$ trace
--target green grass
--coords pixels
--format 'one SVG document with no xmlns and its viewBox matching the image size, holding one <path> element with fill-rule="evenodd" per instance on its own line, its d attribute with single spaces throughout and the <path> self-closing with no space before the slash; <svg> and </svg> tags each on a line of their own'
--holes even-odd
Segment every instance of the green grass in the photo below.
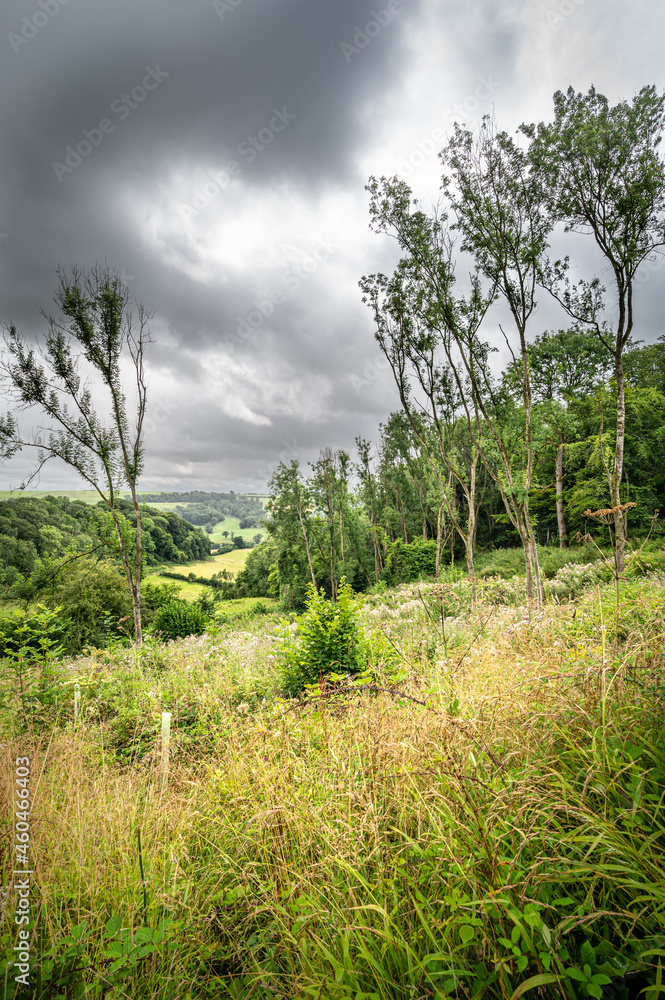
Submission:
<svg viewBox="0 0 665 1000">
<path fill-rule="evenodd" d="M 210 537 L 213 542 L 221 543 L 229 540 L 231 534 L 238 535 L 247 540 L 252 540 L 256 534 L 261 534 L 265 540 L 267 533 L 265 527 L 259 527 L 239 529 L 240 519 L 227 515 L 223 521 L 217 522 Z M 222 534 L 225 530 L 229 536 L 225 539 Z"/>
<path fill-rule="evenodd" d="M 236 550 L 217 556 L 213 556 L 208 560 L 184 564 L 167 564 L 153 569 L 143 577 L 145 581 L 158 584 L 165 582 L 165 578 L 160 575 L 161 570 L 188 575 L 193 572 L 196 576 L 209 578 L 223 569 L 236 573 L 243 567 L 249 553 L 250 549 Z M 189 600 L 195 600 L 203 593 L 210 593 L 209 588 L 202 584 L 169 579 L 168 583 L 175 583 L 180 587 L 179 596 Z"/>
<path fill-rule="evenodd" d="M 235 549 L 229 552 L 214 556 L 215 563 L 218 572 L 221 567 L 236 573 L 243 568 L 251 549 Z"/>
<path fill-rule="evenodd" d="M 0 780 L 12 787 L 16 756 L 29 755 L 36 794 L 29 852 L 39 876 L 43 948 L 52 948 L 62 980 L 58 988 L 47 966 L 48 997 L 74 995 L 77 981 L 90 997 L 99 995 L 100 974 L 114 984 L 113 996 L 178 1000 L 197 998 L 363 1000 L 536 997 L 575 1000 L 598 995 L 609 979 L 643 972 L 639 987 L 662 982 L 665 941 L 665 589 L 658 579 L 624 583 L 616 645 L 607 627 L 614 600 L 612 586 L 597 585 L 572 602 L 551 603 L 530 620 L 517 587 L 499 579 L 480 581 L 478 606 L 470 608 L 467 582 L 409 584 L 360 600 L 363 626 L 375 656 L 375 689 L 315 689 L 299 702 L 279 699 L 282 682 L 276 614 L 251 615 L 251 602 L 232 602 L 244 616 L 212 634 L 134 651 L 98 652 L 35 680 L 36 710 L 24 717 L 18 683 L 9 671 L 0 708 Z M 114 983 L 114 918 L 141 939 L 144 955 L 126 949 L 126 977 Z M 173 716 L 168 774 L 162 769 L 160 725 L 164 711 Z M 9 955 L 16 934 L 8 912 L 0 928 L 3 952 Z M 154 944 L 154 930 L 164 918 L 175 921 L 169 942 Z M 14 859 L 8 851 L 0 857 L 0 883 L 8 886 Z M 81 714 L 73 728 L 73 677 L 81 683 Z M 79 955 L 67 936 L 82 924 Z"/>
</svg>

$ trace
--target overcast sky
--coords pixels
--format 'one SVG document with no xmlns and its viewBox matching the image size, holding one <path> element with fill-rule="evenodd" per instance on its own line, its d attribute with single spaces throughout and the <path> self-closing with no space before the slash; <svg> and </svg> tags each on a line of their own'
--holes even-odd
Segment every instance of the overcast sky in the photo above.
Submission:
<svg viewBox="0 0 665 1000">
<path fill-rule="evenodd" d="M 2 119 L 0 210 L 0 321 L 14 323 L 31 339 L 45 329 L 39 310 L 51 308 L 57 269 L 105 262 L 121 271 L 133 295 L 153 311 L 147 463 L 142 488 L 261 491 L 279 460 L 313 461 L 324 445 L 353 451 L 356 434 L 376 441 L 379 424 L 399 405 L 390 377 L 380 365 L 370 312 L 362 303 L 357 281 L 362 275 L 391 268 L 397 258 L 390 240 L 368 231 L 368 176 L 401 174 L 427 209 L 439 196 L 438 148 L 454 120 L 476 121 L 493 109 L 500 125 L 513 132 L 522 121 L 550 120 L 553 91 L 572 85 L 581 92 L 593 84 L 613 102 L 631 98 L 645 83 L 664 88 L 665 5 L 649 0 L 390 0 L 9 0 L 0 10 L 0 104 Z M 649 342 L 661 334 L 665 265 L 644 276 L 637 300 L 637 336 Z M 40 488 L 79 488 L 75 475 L 54 464 L 41 472 Z M 29 467 L 27 455 L 0 467 L 0 488 L 16 487 Z M 532 334 L 559 323 L 550 303 L 542 301 Z"/>
</svg>

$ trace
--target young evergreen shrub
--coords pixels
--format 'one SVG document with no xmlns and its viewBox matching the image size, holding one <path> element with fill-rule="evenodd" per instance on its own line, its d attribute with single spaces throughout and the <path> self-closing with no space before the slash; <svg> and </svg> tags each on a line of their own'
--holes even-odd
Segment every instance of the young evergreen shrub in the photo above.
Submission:
<svg viewBox="0 0 665 1000">
<path fill-rule="evenodd" d="M 190 603 L 184 600 L 175 600 L 157 611 L 153 624 L 153 632 L 165 640 L 171 640 L 204 633 L 209 620 L 209 613 L 199 605 Z"/>
<path fill-rule="evenodd" d="M 0 621 L 0 718 L 8 709 L 11 727 L 16 725 L 20 731 L 29 725 L 33 728 L 46 718 L 45 711 L 56 706 L 64 693 L 62 668 L 57 661 L 64 653 L 70 625 L 61 615 L 61 608 L 50 610 L 39 604 L 33 611 L 19 610 Z"/>
<path fill-rule="evenodd" d="M 70 624 L 61 616 L 61 608 L 50 610 L 39 604 L 36 610 L 32 611 L 17 610 L 7 617 L 0 620 L 0 659 L 45 664 L 50 660 L 62 655 Z"/>
<path fill-rule="evenodd" d="M 308 684 L 317 683 L 320 679 L 332 673 L 343 674 L 356 674 L 364 669 L 367 658 L 364 640 L 358 621 L 358 611 L 353 602 L 353 589 L 342 579 L 336 603 L 331 602 L 310 583 L 305 612 L 283 630 L 280 657 L 284 675 L 284 690 L 289 695 L 296 695 Z"/>
</svg>

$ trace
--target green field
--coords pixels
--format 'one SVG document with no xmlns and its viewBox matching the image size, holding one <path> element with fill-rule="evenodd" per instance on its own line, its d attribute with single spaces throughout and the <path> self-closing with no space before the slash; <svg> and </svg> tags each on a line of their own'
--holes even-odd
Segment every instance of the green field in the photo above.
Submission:
<svg viewBox="0 0 665 1000">
<path fill-rule="evenodd" d="M 187 575 L 193 572 L 196 576 L 209 578 L 223 569 L 236 573 L 243 567 L 250 551 L 249 549 L 236 549 L 222 555 L 214 556 L 209 560 L 186 564 L 168 566 L 153 570 L 145 576 L 144 580 L 153 583 L 162 583 L 166 581 L 178 584 L 180 588 L 180 596 L 190 600 L 194 600 L 202 593 L 209 589 L 203 584 L 172 580 L 160 576 L 161 570 L 165 568 L 170 572 L 181 573 Z"/>
<path fill-rule="evenodd" d="M 240 520 L 236 517 L 232 517 L 227 515 L 223 521 L 217 522 L 210 537 L 213 543 L 222 543 L 230 538 L 231 534 L 241 537 L 246 540 L 251 541 L 255 535 L 260 534 L 265 538 L 267 533 L 265 527 L 259 527 L 239 529 Z M 223 532 L 229 532 L 227 538 L 223 538 Z"/>
</svg>

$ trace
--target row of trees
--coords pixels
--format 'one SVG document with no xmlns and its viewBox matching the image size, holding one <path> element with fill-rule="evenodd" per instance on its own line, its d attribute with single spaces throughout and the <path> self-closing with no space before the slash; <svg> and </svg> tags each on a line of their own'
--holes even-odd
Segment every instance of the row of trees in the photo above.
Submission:
<svg viewBox="0 0 665 1000">
<path fill-rule="evenodd" d="M 468 571 L 478 549 L 520 545 L 521 536 L 505 510 L 504 495 L 479 455 L 465 414 L 439 410 L 438 421 L 420 412 L 397 411 L 382 425 L 376 447 L 358 437 L 356 461 L 346 452 L 323 451 L 307 476 L 296 461 L 279 466 L 270 482 L 269 541 L 254 551 L 238 581 L 242 593 L 278 594 L 288 603 L 298 604 L 309 581 L 335 595 L 343 575 L 359 590 L 395 576 L 397 562 L 406 558 L 404 545 L 417 550 L 409 556 L 437 577 L 443 564 L 465 557 Z M 611 365 L 594 334 L 574 329 L 544 333 L 526 347 L 532 392 L 530 416 L 533 458 L 529 511 L 535 543 L 567 545 L 571 536 L 594 530 L 584 512 L 610 502 L 607 470 L 616 448 L 616 394 Z M 626 498 L 637 504 L 631 523 L 637 531 L 648 528 L 651 513 L 665 503 L 665 338 L 650 346 L 632 345 L 624 357 L 626 412 L 624 471 Z M 525 420 L 520 364 L 513 361 L 493 384 L 488 411 L 513 462 L 520 462 Z M 479 421 L 477 437 L 486 442 L 490 432 Z M 498 453 L 485 444 L 487 461 L 500 461 Z M 445 461 L 440 455 L 441 440 L 445 441 Z"/>
<path fill-rule="evenodd" d="M 657 151 L 665 122 L 664 97 L 646 86 L 633 100 L 614 106 L 592 88 L 587 94 L 555 93 L 553 122 L 521 126 L 525 147 L 485 117 L 477 135 L 459 125 L 442 153 L 444 203 L 431 216 L 418 209 L 407 184 L 397 178 L 369 181 L 371 228 L 395 238 L 403 255 L 392 275 L 374 274 L 361 279 L 364 299 L 374 312 L 377 340 L 390 365 L 407 420 L 429 462 L 440 504 L 465 547 L 469 577 L 474 578 L 472 553 L 476 527 L 478 471 L 481 467 L 500 495 L 504 510 L 524 549 L 528 598 L 539 604 L 543 596 L 532 510 L 536 442 L 533 429 L 534 380 L 527 337 L 533 326 L 539 291 L 545 291 L 558 302 L 579 335 L 594 334 L 602 367 L 612 367 L 615 393 L 614 451 L 605 471 L 615 527 L 618 572 L 624 571 L 626 523 L 621 494 L 626 442 L 626 385 L 623 355 L 634 331 L 634 295 L 638 268 L 665 244 L 665 169 Z M 503 420 L 490 363 L 492 348 L 486 334 L 497 299 L 511 322 L 507 331 L 500 327 L 513 358 L 513 385 L 520 388 L 522 423 L 517 436 L 513 422 Z M 573 283 L 569 258 L 551 260 L 548 246 L 555 229 L 591 236 L 612 279 L 609 293 L 596 275 Z M 453 450 L 450 434 L 460 417 L 464 419 L 467 448 Z M 457 290 L 456 269 L 469 263 L 471 277 L 463 294 Z M 433 439 L 422 433 L 423 426 L 435 428 Z"/>
</svg>

